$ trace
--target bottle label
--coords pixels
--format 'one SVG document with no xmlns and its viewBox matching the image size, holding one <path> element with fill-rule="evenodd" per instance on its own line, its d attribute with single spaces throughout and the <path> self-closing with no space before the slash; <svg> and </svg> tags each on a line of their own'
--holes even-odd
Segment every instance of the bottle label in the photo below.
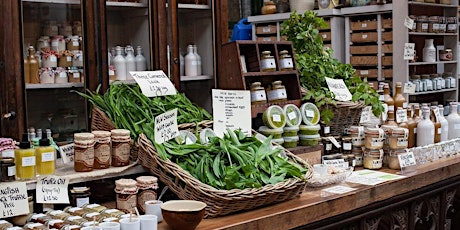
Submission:
<svg viewBox="0 0 460 230">
<path fill-rule="evenodd" d="M 276 67 L 275 61 L 272 57 L 271 59 L 265 59 L 261 60 L 261 70 L 271 69 L 275 69 Z"/>
<path fill-rule="evenodd" d="M 394 111 L 394 105 L 388 105 L 388 111 Z"/>
<path fill-rule="evenodd" d="M 287 99 L 286 89 L 283 88 L 281 89 L 270 90 L 268 94 L 268 101 L 272 101 L 282 99 Z"/>
<path fill-rule="evenodd" d="M 325 149 L 328 151 L 332 150 L 332 143 L 328 143 L 327 145 L 326 143 Z"/>
<path fill-rule="evenodd" d="M 30 166 L 35 166 L 36 162 L 36 160 L 35 156 L 30 156 L 32 157 L 23 157 L 22 160 L 22 165 L 23 167 Z"/>
<path fill-rule="evenodd" d="M 251 101 L 266 101 L 266 94 L 264 90 L 259 90 L 251 92 Z"/>
<path fill-rule="evenodd" d="M 41 162 L 46 162 L 53 161 L 55 160 L 54 156 L 54 152 L 44 152 L 46 153 L 42 153 L 42 157 Z"/>
<path fill-rule="evenodd" d="M 442 133 L 442 129 L 440 128 L 437 129 L 437 134 L 441 134 Z"/>
<path fill-rule="evenodd" d="M 193 61 L 191 62 L 193 66 L 195 66 L 199 65 L 198 62 L 199 61 Z"/>
<path fill-rule="evenodd" d="M 13 176 L 17 175 L 16 174 L 16 168 L 15 166 L 11 166 L 7 168 L 7 171 L 8 177 Z"/>
<path fill-rule="evenodd" d="M 281 59 L 280 62 L 280 69 L 292 69 L 293 67 L 293 63 L 292 58 L 283 58 L 285 59 Z"/>
<path fill-rule="evenodd" d="M 85 197 L 83 198 L 77 198 L 76 201 L 76 206 L 78 207 L 82 207 L 84 205 L 89 203 L 89 197 Z"/>
</svg>

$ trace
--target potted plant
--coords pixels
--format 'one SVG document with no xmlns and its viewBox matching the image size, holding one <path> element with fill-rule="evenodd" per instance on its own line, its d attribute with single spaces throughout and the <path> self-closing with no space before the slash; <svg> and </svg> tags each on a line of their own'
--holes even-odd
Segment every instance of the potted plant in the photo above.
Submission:
<svg viewBox="0 0 460 230">
<path fill-rule="evenodd" d="M 295 58 L 300 77 L 300 85 L 305 90 L 303 100 L 313 101 L 319 109 L 321 107 L 321 118 L 324 123 L 328 124 L 334 116 L 330 106 L 336 107 L 337 103 L 332 92 L 328 88 L 325 77 L 337 79 L 343 79 L 352 95 L 352 102 L 362 102 L 366 105 L 372 106 L 373 115 L 379 116 L 384 110 L 382 103 L 379 100 L 379 96 L 375 90 L 369 86 L 366 79 L 362 79 L 355 74 L 355 69 L 349 64 L 342 63 L 333 57 L 333 51 L 324 45 L 318 29 L 327 27 L 326 22 L 313 11 L 306 11 L 304 14 L 292 13 L 289 19 L 283 22 L 282 27 L 281 34 L 287 36 L 287 39 L 292 42 L 295 52 Z"/>
</svg>

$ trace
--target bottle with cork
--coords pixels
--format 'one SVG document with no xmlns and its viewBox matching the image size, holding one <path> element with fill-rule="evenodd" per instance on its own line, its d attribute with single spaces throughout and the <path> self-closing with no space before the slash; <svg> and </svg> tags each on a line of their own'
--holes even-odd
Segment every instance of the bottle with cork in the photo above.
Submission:
<svg viewBox="0 0 460 230">
<path fill-rule="evenodd" d="M 403 108 L 403 109 L 407 107 L 407 101 L 404 95 L 403 96 L 402 87 L 402 83 L 400 82 L 396 82 L 395 89 L 395 93 L 393 97 L 394 103 L 394 109 L 396 110 L 399 108 Z"/>
</svg>

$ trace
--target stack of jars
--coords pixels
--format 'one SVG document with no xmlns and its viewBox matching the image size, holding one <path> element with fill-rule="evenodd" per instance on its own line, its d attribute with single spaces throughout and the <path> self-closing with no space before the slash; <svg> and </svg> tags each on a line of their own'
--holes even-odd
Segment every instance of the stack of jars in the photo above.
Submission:
<svg viewBox="0 0 460 230">
<path fill-rule="evenodd" d="M 379 128 L 367 128 L 364 132 L 365 136 L 364 145 L 363 164 L 364 168 L 371 169 L 380 169 L 383 164 L 383 159 L 384 153 L 383 148 L 385 137 L 385 133 L 383 129 Z"/>
<path fill-rule="evenodd" d="M 350 126 L 346 131 L 346 132 L 351 139 L 352 148 L 351 151 L 355 160 L 355 166 L 363 166 L 363 149 L 365 141 L 364 131 L 364 127 L 362 126 Z"/>
<path fill-rule="evenodd" d="M 141 176 L 135 179 L 137 180 L 129 179 L 120 179 L 114 182 L 116 186 L 115 191 L 117 194 L 116 203 L 117 201 L 117 208 L 127 213 L 135 213 L 136 206 L 140 213 L 145 213 L 146 209 L 145 206 L 145 202 L 157 199 L 157 191 L 158 187 L 157 178 L 153 176 Z"/>
<path fill-rule="evenodd" d="M 387 136 L 389 148 L 389 153 L 385 156 L 387 156 L 388 167 L 392 169 L 400 169 L 399 161 L 398 159 L 398 155 L 405 153 L 408 146 L 408 142 L 409 130 L 406 128 L 395 127 L 397 128 L 389 129 L 387 132 Z"/>
</svg>

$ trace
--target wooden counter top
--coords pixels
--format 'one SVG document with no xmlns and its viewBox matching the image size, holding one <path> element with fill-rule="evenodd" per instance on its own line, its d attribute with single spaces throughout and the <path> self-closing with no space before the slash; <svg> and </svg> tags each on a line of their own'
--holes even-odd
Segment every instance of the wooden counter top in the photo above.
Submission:
<svg viewBox="0 0 460 230">
<path fill-rule="evenodd" d="M 402 179 L 386 182 L 372 186 L 350 183 L 343 183 L 342 185 L 351 187 L 357 189 L 351 192 L 339 195 L 325 195 L 320 191 L 326 187 L 315 189 L 307 187 L 305 192 L 297 198 L 280 203 L 244 212 L 216 218 L 204 219 L 196 229 L 198 230 L 213 229 L 262 229 L 266 230 L 271 229 L 291 229 L 341 214 L 399 195 L 460 175 L 460 155 L 457 156 L 439 160 L 433 163 L 429 163 L 418 167 L 417 171 L 407 175 Z M 164 221 L 158 225 L 158 230 L 170 230 L 169 226 Z M 387 169 L 382 169 L 383 172 L 395 173 L 398 171 Z"/>
</svg>

